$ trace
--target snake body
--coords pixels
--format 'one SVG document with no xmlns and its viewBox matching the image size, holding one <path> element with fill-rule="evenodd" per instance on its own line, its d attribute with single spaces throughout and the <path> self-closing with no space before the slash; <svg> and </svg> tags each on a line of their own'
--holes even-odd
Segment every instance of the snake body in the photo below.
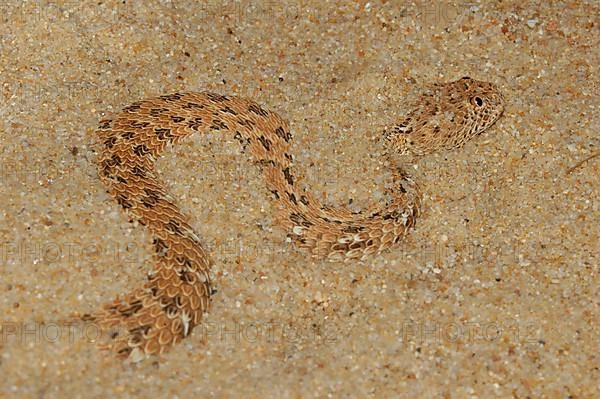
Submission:
<svg viewBox="0 0 600 399">
<path fill-rule="evenodd" d="M 420 192 L 417 184 L 398 168 L 392 170 L 393 184 L 386 191 L 387 202 L 362 212 L 354 212 L 344 207 L 334 208 L 324 205 L 300 185 L 294 173 L 294 163 L 290 148 L 292 137 L 288 123 L 277 114 L 248 99 L 207 92 L 190 92 L 165 95 L 133 103 L 111 118 L 101 121 L 97 133 L 99 178 L 132 221 L 136 221 L 150 231 L 154 245 L 153 267 L 145 284 L 84 318 L 99 324 L 106 331 L 119 327 L 118 333 L 110 334 L 107 346 L 122 356 L 137 360 L 149 355 L 163 353 L 189 334 L 209 308 L 211 293 L 210 260 L 198 236 L 159 179 L 154 164 L 166 148 L 194 133 L 222 132 L 237 139 L 263 171 L 267 186 L 278 206 L 277 220 L 299 246 L 307 249 L 315 257 L 338 261 L 363 258 L 381 252 L 399 242 L 415 223 L 420 211 Z M 495 85 L 465 77 L 457 81 L 432 85 L 420 98 L 416 107 L 398 124 L 384 133 L 383 140 L 391 153 L 419 155 L 458 147 L 493 124 L 503 111 L 504 99 Z"/>
</svg>

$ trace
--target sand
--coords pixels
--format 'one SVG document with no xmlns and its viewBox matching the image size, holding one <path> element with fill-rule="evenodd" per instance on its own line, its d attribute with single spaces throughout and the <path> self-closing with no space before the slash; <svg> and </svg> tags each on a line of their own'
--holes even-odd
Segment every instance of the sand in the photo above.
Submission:
<svg viewBox="0 0 600 399">
<path fill-rule="evenodd" d="M 5 1 L 1 3 L 0 52 L 0 397 L 83 397 L 309 397 L 600 398 L 599 233 L 599 184 L 600 78 L 600 6 L 594 1 L 572 1 L 540 5 L 535 2 L 459 2 L 455 3 L 383 1 L 305 2 L 201 2 L 165 1 L 140 2 Z M 366 261 L 340 264 L 313 260 L 292 245 L 274 223 L 273 209 L 261 175 L 232 137 L 195 137 L 174 148 L 158 165 L 162 176 L 201 236 L 213 259 L 216 294 L 205 322 L 172 351 L 138 364 L 124 363 L 92 345 L 93 331 L 60 329 L 54 322 L 76 313 L 86 313 L 143 282 L 152 252 L 148 234 L 130 224 L 104 190 L 96 175 L 92 143 L 97 121 L 139 98 L 182 90 L 207 90 L 253 98 L 290 120 L 294 137 L 293 153 L 307 183 L 323 200 L 363 207 L 378 196 L 385 182 L 385 171 L 374 151 L 377 137 L 408 110 L 407 102 L 429 82 L 454 80 L 465 75 L 498 83 L 509 102 L 499 123 L 459 151 L 425 157 L 414 170 L 425 191 L 423 216 L 402 246 Z"/>
</svg>

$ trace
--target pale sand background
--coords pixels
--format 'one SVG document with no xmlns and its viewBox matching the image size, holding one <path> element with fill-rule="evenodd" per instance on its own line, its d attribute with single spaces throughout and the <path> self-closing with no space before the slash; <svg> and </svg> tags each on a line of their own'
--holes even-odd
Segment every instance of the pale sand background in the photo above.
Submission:
<svg viewBox="0 0 600 399">
<path fill-rule="evenodd" d="M 600 65 L 600 7 L 596 1 L 569 1 L 540 6 L 535 2 L 443 3 L 387 1 L 259 3 L 249 2 L 205 5 L 181 0 L 143 2 L 2 2 L 0 84 L 1 183 L 0 188 L 0 294 L 0 397 L 102 397 L 106 395 L 176 397 L 481 397 L 600 398 L 598 235 L 600 158 L 591 159 L 567 175 L 567 170 L 598 151 Z M 131 226 L 97 180 L 90 146 L 98 119 L 137 99 L 178 90 L 210 90 L 253 97 L 290 119 L 295 136 L 294 151 L 312 189 L 332 200 L 366 204 L 384 184 L 382 166 L 371 155 L 377 135 L 406 112 L 405 102 L 427 82 L 452 80 L 465 75 L 498 83 L 509 101 L 504 116 L 493 128 L 459 152 L 429 157 L 417 169 L 425 191 L 424 216 L 403 247 L 362 263 L 343 265 L 314 262 L 285 242 L 285 235 L 272 224 L 273 209 L 258 170 L 242 155 L 233 137 L 194 137 L 160 161 L 161 172 L 206 243 L 214 261 L 216 293 L 206 325 L 167 354 L 138 365 L 123 364 L 77 336 L 71 343 L 66 330 L 55 344 L 56 329 L 38 324 L 93 310 L 143 280 L 150 251 L 147 234 Z M 11 334 L 24 321 L 33 333 Z"/>
</svg>

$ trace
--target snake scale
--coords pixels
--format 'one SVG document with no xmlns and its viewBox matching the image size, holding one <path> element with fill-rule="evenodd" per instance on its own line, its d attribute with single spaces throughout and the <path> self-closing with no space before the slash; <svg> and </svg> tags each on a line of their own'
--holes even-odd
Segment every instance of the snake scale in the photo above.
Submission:
<svg viewBox="0 0 600 399">
<path fill-rule="evenodd" d="M 204 134 L 215 131 L 229 134 L 240 142 L 245 153 L 249 153 L 264 173 L 267 187 L 278 206 L 277 220 L 296 244 L 307 249 L 315 257 L 338 261 L 361 259 L 380 252 L 398 243 L 414 224 L 420 212 L 421 195 L 417 184 L 399 168 L 392 168 L 392 184 L 386 190 L 386 201 L 361 212 L 354 212 L 345 207 L 334 208 L 323 204 L 300 184 L 294 173 L 294 163 L 290 148 L 292 137 L 288 123 L 277 114 L 248 99 L 205 92 L 188 92 L 165 95 L 133 103 L 111 118 L 101 121 L 96 135 L 97 139 L 99 177 L 111 195 L 130 218 L 149 230 L 152 237 L 154 266 L 145 284 L 84 318 L 99 325 L 105 332 L 120 326 L 119 332 L 110 333 L 104 345 L 122 357 L 137 361 L 149 355 L 162 353 L 190 334 L 209 307 L 211 294 L 210 260 L 197 234 L 157 176 L 154 163 L 168 147 L 196 132 Z M 384 132 L 382 139 L 389 153 L 420 155 L 459 147 L 492 125 L 503 112 L 504 98 L 494 84 L 465 77 L 456 81 L 430 85 L 420 97 L 415 108 L 398 124 Z"/>
</svg>

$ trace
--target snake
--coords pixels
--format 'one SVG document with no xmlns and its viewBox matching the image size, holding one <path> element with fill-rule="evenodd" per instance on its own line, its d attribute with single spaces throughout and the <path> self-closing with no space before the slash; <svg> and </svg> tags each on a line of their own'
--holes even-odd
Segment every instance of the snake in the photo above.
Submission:
<svg viewBox="0 0 600 399">
<path fill-rule="evenodd" d="M 292 136 L 289 123 L 278 114 L 250 99 L 207 92 L 178 92 L 134 102 L 111 117 L 101 120 L 94 137 L 99 179 L 130 220 L 148 230 L 152 240 L 152 266 L 143 284 L 93 312 L 84 314 L 81 319 L 96 323 L 107 335 L 100 345 L 116 353 L 117 357 L 137 361 L 163 353 L 191 334 L 209 308 L 213 291 L 211 279 L 211 260 L 201 240 L 155 171 L 155 163 L 168 148 L 197 132 L 203 134 L 218 132 L 234 137 L 241 145 L 241 153 L 249 155 L 262 172 L 268 191 L 276 205 L 275 219 L 295 245 L 308 251 L 312 257 L 336 262 L 358 261 L 385 251 L 399 243 L 413 227 L 421 212 L 421 190 L 417 182 L 401 167 L 391 163 L 391 184 L 386 185 L 385 194 L 379 203 L 360 211 L 352 210 L 345 206 L 334 207 L 323 203 L 302 184 L 291 151 Z M 464 77 L 454 81 L 429 84 L 417 98 L 413 109 L 381 135 L 386 157 L 401 155 L 419 156 L 458 148 L 493 125 L 503 112 L 504 98 L 496 84 Z"/>
</svg>

